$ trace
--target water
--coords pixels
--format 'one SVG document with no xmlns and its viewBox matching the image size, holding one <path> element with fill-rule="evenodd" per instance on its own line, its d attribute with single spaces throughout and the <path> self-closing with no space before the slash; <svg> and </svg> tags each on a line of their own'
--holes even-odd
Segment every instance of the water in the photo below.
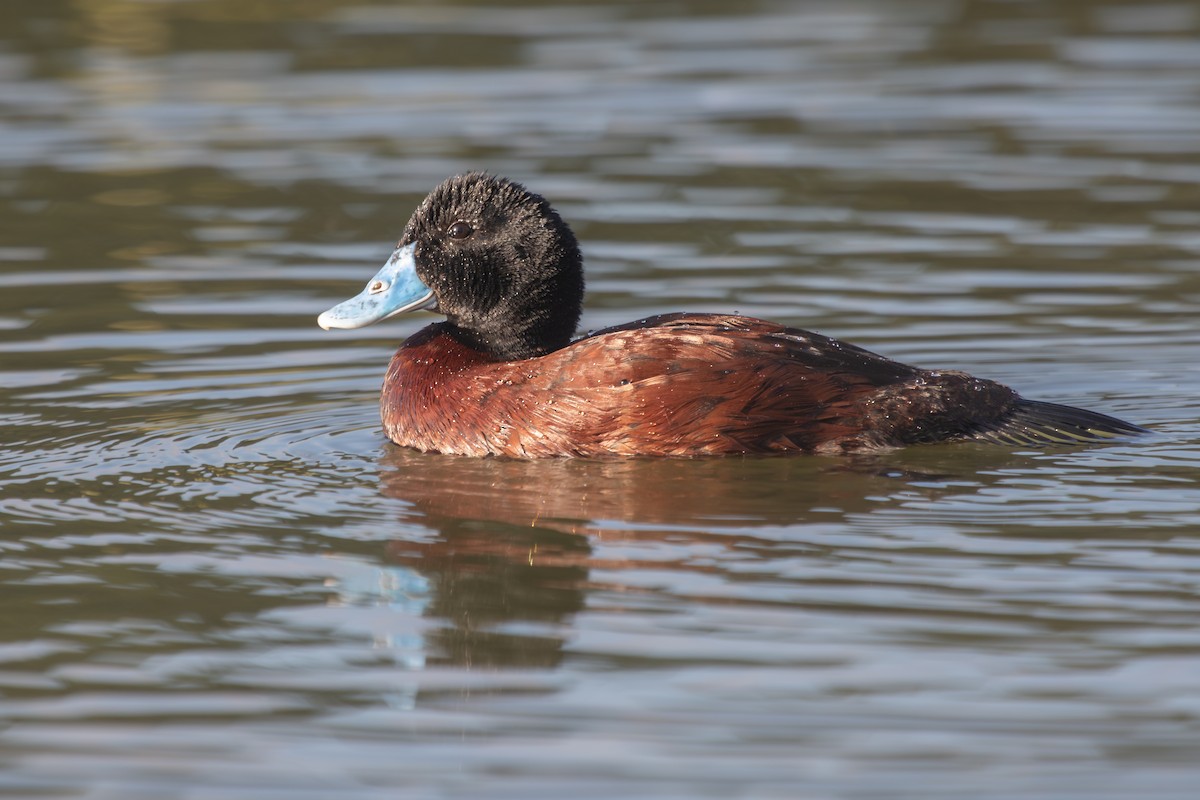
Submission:
<svg viewBox="0 0 1200 800">
<path fill-rule="evenodd" d="M 1200 367 L 1200 69 L 1200 12 L 1194 4 L 930 2 L 459 5 L 38 0 L 0 8 L 0 700 L 0 794 L 25 798 L 613 798 L 1192 798 L 1200 781 Z M 446 175 L 475 167 L 510 175 L 552 198 L 585 243 L 590 291 L 583 326 L 591 329 L 669 310 L 740 311 L 818 330 L 924 366 L 963 369 L 1012 384 L 1029 397 L 1094 407 L 1151 427 L 1154 435 L 1105 447 L 1038 452 L 969 445 L 916 448 L 875 458 L 521 463 L 412 454 L 384 443 L 374 403 L 395 343 L 430 320 L 416 316 L 354 333 L 320 332 L 315 314 L 357 291 L 387 255 L 413 205 Z"/>
</svg>

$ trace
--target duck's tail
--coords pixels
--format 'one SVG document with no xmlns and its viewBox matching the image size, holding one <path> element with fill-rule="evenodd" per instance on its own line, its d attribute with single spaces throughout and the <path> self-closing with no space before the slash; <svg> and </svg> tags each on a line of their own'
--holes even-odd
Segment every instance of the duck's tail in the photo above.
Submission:
<svg viewBox="0 0 1200 800">
<path fill-rule="evenodd" d="M 1149 432 L 1144 428 L 1100 413 L 1058 404 L 1020 399 L 1008 415 L 983 429 L 970 435 L 969 439 L 1006 445 L 1026 446 L 1071 445 L 1105 442 L 1119 438 Z"/>
</svg>

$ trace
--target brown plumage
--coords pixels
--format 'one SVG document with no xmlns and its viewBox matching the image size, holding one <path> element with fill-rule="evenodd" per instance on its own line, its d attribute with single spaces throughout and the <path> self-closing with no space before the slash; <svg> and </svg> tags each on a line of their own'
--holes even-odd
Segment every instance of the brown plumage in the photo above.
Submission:
<svg viewBox="0 0 1200 800">
<path fill-rule="evenodd" d="M 1012 389 L 959 372 L 920 370 L 829 338 L 756 319 L 710 314 L 669 314 L 601 331 L 545 356 L 510 362 L 493 360 L 457 341 L 444 323 L 428 327 L 411 338 L 393 357 L 385 380 L 381 408 L 386 434 L 396 443 L 426 451 L 519 457 L 640 455 L 687 456 L 799 452 L 835 454 L 968 437 L 1001 424 L 1020 400 Z M 452 398 L 455 414 L 443 413 Z"/>
</svg>

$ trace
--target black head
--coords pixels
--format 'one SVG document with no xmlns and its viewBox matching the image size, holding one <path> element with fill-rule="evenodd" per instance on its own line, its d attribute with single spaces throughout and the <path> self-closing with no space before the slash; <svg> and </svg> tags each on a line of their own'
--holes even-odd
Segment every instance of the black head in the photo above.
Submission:
<svg viewBox="0 0 1200 800">
<path fill-rule="evenodd" d="M 542 355 L 568 344 L 580 317 L 584 286 L 581 257 L 575 237 L 568 226 L 542 197 L 509 180 L 477 172 L 452 177 L 432 191 L 414 212 L 398 245 L 413 245 L 417 276 L 435 295 L 438 311 L 446 316 L 455 335 L 470 345 L 505 361 Z"/>
</svg>

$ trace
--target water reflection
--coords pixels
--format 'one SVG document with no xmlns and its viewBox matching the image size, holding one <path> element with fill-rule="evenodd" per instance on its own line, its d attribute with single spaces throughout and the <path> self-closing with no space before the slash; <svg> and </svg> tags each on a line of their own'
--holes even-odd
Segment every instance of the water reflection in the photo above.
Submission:
<svg viewBox="0 0 1200 800">
<path fill-rule="evenodd" d="M 1029 466 L 1031 459 L 998 449 L 969 446 L 955 455 L 953 447 L 935 448 L 914 466 L 905 466 L 903 456 L 856 459 L 751 458 L 684 461 L 655 459 L 599 460 L 556 459 L 531 462 L 430 455 L 389 447 L 382 461 L 380 492 L 408 507 L 400 518 L 432 530 L 432 537 L 402 537 L 387 544 L 386 561 L 424 579 L 431 594 L 423 612 L 446 623 L 429 634 L 430 663 L 519 668 L 558 666 L 573 634 L 573 619 L 596 591 L 638 591 L 635 572 L 704 576 L 726 581 L 755 560 L 765 565 L 786 555 L 814 559 L 872 556 L 876 544 L 841 542 L 831 549 L 820 538 L 850 520 L 887 508 L 903 496 L 933 503 L 951 494 L 974 495 L 1003 480 L 999 467 Z"/>
<path fill-rule="evenodd" d="M 496 521 L 519 527 L 545 527 L 579 534 L 624 535 L 604 527 L 607 520 L 616 528 L 660 525 L 703 526 L 722 521 L 747 520 L 788 523 L 802 521 L 806 508 L 837 506 L 837 498 L 825 496 L 817 476 L 846 468 L 845 462 L 822 459 L 700 459 L 696 460 L 636 459 L 595 460 L 557 459 L 530 462 L 504 459 L 436 458 L 392 447 L 386 457 L 383 490 L 389 495 L 406 499 L 432 519 L 458 518 Z M 782 484 L 794 488 L 784 502 L 772 497 Z"/>
<path fill-rule="evenodd" d="M 654 460 L 586 461 L 567 459 L 532 462 L 435 456 L 390 447 L 382 463 L 381 492 L 412 507 L 404 516 L 434 530 L 433 538 L 395 540 L 386 547 L 387 561 L 418 572 L 428 580 L 433 595 L 427 611 L 448 624 L 430 636 L 437 661 L 475 667 L 546 668 L 559 665 L 574 615 L 585 608 L 588 591 L 596 588 L 595 570 L 694 569 L 690 565 L 661 560 L 596 558 L 593 543 L 705 541 L 707 547 L 734 548 L 751 537 L 712 531 L 711 526 L 751 520 L 756 524 L 794 524 L 807 504 L 802 496 L 767 504 L 779 511 L 763 520 L 763 501 L 778 490 L 780 480 L 797 479 L 796 487 L 813 486 L 801 476 L 815 477 L 830 467 L 793 460 L 761 460 L 774 476 L 770 484 L 758 482 L 766 473 L 733 460 L 689 462 Z M 811 490 L 810 502 L 818 500 L 819 491 Z M 833 498 L 820 498 L 827 509 Z"/>
</svg>

